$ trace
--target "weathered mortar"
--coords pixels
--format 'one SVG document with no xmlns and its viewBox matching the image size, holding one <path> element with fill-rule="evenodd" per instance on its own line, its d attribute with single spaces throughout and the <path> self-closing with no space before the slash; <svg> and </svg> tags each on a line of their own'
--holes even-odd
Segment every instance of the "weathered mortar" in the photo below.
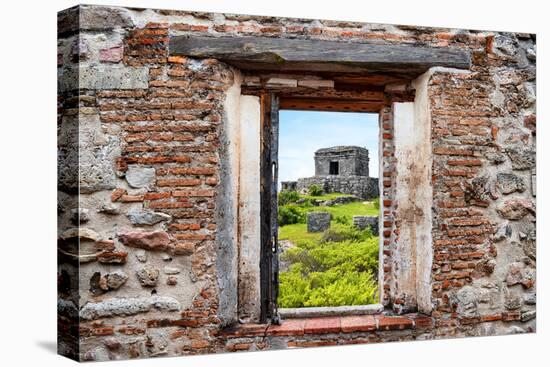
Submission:
<svg viewBox="0 0 550 367">
<path fill-rule="evenodd" d="M 499 334 L 534 331 L 536 319 L 536 284 L 535 207 L 531 173 L 535 168 L 536 122 L 534 93 L 536 52 L 534 35 L 406 27 L 343 22 L 149 10 L 141 11 L 114 7 L 82 6 L 59 13 L 59 108 L 59 352 L 80 360 L 100 360 L 243 350 Z M 235 320 L 238 311 L 237 181 L 234 169 L 238 164 L 238 123 L 227 99 L 236 99 L 236 70 L 218 61 L 169 56 L 168 41 L 174 35 L 206 35 L 238 37 L 249 35 L 389 44 L 411 44 L 469 50 L 473 58 L 469 72 L 437 71 L 429 77 L 425 96 L 430 116 L 431 177 L 422 177 L 433 185 L 431 212 L 432 241 L 417 240 L 417 255 L 433 253 L 433 259 L 417 257 L 416 267 L 432 270 L 424 273 L 432 294 L 417 292 L 416 300 L 425 312 L 431 307 L 431 328 L 361 332 L 255 337 L 244 335 L 221 336 L 221 328 Z M 406 86 L 386 86 L 385 103 L 380 112 L 381 275 L 382 303 L 399 311 L 410 301 L 393 292 L 398 282 L 395 260 L 404 237 L 403 220 L 395 197 L 397 188 L 393 103 L 416 102 L 414 92 Z M 109 274 L 122 272 L 129 278 L 121 284 L 108 285 Z M 418 245 L 431 245 L 420 253 Z"/>
</svg>

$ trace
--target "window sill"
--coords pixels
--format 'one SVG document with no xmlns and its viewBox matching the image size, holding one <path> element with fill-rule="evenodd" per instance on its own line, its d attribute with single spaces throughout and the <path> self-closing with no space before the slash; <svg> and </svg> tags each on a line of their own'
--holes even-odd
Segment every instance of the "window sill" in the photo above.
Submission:
<svg viewBox="0 0 550 367">
<path fill-rule="evenodd" d="M 239 325 L 225 329 L 222 333 L 225 337 L 286 336 L 295 336 L 319 334 L 366 332 L 397 330 L 414 329 L 427 329 L 433 327 L 433 318 L 416 313 L 399 316 L 387 316 L 382 314 L 370 315 L 329 316 L 300 318 L 295 318 L 283 319 L 281 325 L 255 324 L 245 324 Z"/>
<path fill-rule="evenodd" d="M 372 305 L 350 306 L 326 307 L 315 307 L 293 308 L 280 308 L 278 311 L 282 319 L 301 318 L 323 317 L 328 316 L 349 316 L 370 315 L 381 314 L 385 307 L 381 304 L 370 304 Z"/>
</svg>

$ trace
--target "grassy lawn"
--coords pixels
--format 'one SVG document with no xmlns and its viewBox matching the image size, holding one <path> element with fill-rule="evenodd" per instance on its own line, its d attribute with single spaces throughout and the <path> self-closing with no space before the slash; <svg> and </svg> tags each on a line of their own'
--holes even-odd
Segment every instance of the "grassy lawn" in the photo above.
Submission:
<svg viewBox="0 0 550 367">
<path fill-rule="evenodd" d="M 377 216 L 379 212 L 372 201 L 368 202 L 359 201 L 350 203 L 331 206 L 300 206 L 300 210 L 304 212 L 319 211 L 330 212 L 332 215 L 331 225 L 335 222 L 335 217 L 345 217 L 349 219 L 350 223 L 354 215 L 373 216 Z M 297 223 L 295 224 L 290 224 L 279 227 L 279 239 L 284 240 L 289 240 L 296 243 L 306 240 L 311 240 L 315 241 L 321 239 L 322 233 L 308 233 L 306 223 Z M 300 198 L 315 199 L 324 201 L 333 199 L 337 197 L 346 196 L 352 196 L 350 195 L 335 193 L 331 193 L 318 196 L 300 195 Z"/>
<path fill-rule="evenodd" d="M 311 233 L 307 232 L 307 224 L 303 223 L 299 223 L 295 224 L 291 224 L 279 227 L 279 240 L 289 240 L 296 244 L 307 241 L 318 241 L 322 237 L 322 233 Z"/>
<path fill-rule="evenodd" d="M 308 211 L 324 211 L 332 213 L 333 218 L 337 216 L 345 216 L 351 218 L 355 215 L 370 216 L 377 216 L 379 211 L 378 209 L 374 207 L 373 202 L 369 202 L 365 203 L 361 202 L 352 202 L 352 203 L 336 205 L 329 207 L 322 206 L 318 207 L 308 208 Z"/>
</svg>

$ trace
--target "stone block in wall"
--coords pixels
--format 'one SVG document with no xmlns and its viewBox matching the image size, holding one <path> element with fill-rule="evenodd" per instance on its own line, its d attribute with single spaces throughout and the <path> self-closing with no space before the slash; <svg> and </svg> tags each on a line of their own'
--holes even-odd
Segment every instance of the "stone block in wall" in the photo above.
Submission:
<svg viewBox="0 0 550 367">
<path fill-rule="evenodd" d="M 291 191 L 296 191 L 297 189 L 297 181 L 283 181 L 282 180 L 281 185 L 282 190 Z"/>
<path fill-rule="evenodd" d="M 109 30 L 117 28 L 130 28 L 134 26 L 134 23 L 129 13 L 128 9 L 120 8 L 96 6 L 90 6 L 82 5 L 78 7 L 80 12 L 79 23 L 80 29 L 85 30 L 91 30 L 96 31 Z"/>
<path fill-rule="evenodd" d="M 308 212 L 307 215 L 307 232 L 321 232 L 327 230 L 330 226 L 331 214 L 327 212 Z"/>
<path fill-rule="evenodd" d="M 98 66 L 86 66 L 67 68 L 58 72 L 58 91 L 63 92 L 78 89 L 88 89 L 92 90 L 105 89 L 144 89 L 148 88 L 149 78 L 149 70 L 145 67 L 129 67 L 116 65 L 100 65 Z"/>
<path fill-rule="evenodd" d="M 379 220 L 378 216 L 353 216 L 353 226 L 361 230 L 363 230 L 369 228 L 373 234 L 373 235 L 378 236 L 379 234 Z"/>
<path fill-rule="evenodd" d="M 81 192 L 89 193 L 101 190 L 107 190 L 115 188 L 116 184 L 115 163 L 116 158 L 120 156 L 121 147 L 119 138 L 115 136 L 110 136 L 103 134 L 99 118 L 99 115 L 90 115 L 80 114 L 79 121 L 79 134 L 80 138 L 79 145 L 79 182 Z"/>
<path fill-rule="evenodd" d="M 98 66 L 94 67 L 85 67 L 80 69 L 79 76 L 80 89 L 141 89 L 148 88 L 149 74 L 148 68 L 144 67 L 132 67 L 110 66 Z"/>
</svg>

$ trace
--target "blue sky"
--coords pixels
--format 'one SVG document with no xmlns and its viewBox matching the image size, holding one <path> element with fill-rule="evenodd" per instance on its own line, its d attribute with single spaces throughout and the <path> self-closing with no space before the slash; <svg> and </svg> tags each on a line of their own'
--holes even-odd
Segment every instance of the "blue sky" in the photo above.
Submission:
<svg viewBox="0 0 550 367">
<path fill-rule="evenodd" d="M 279 182 L 293 180 L 314 175 L 314 152 L 320 148 L 342 145 L 353 145 L 367 148 L 369 152 L 369 172 L 371 177 L 378 177 L 378 115 L 370 113 L 334 112 L 280 110 L 279 156 Z"/>
</svg>

